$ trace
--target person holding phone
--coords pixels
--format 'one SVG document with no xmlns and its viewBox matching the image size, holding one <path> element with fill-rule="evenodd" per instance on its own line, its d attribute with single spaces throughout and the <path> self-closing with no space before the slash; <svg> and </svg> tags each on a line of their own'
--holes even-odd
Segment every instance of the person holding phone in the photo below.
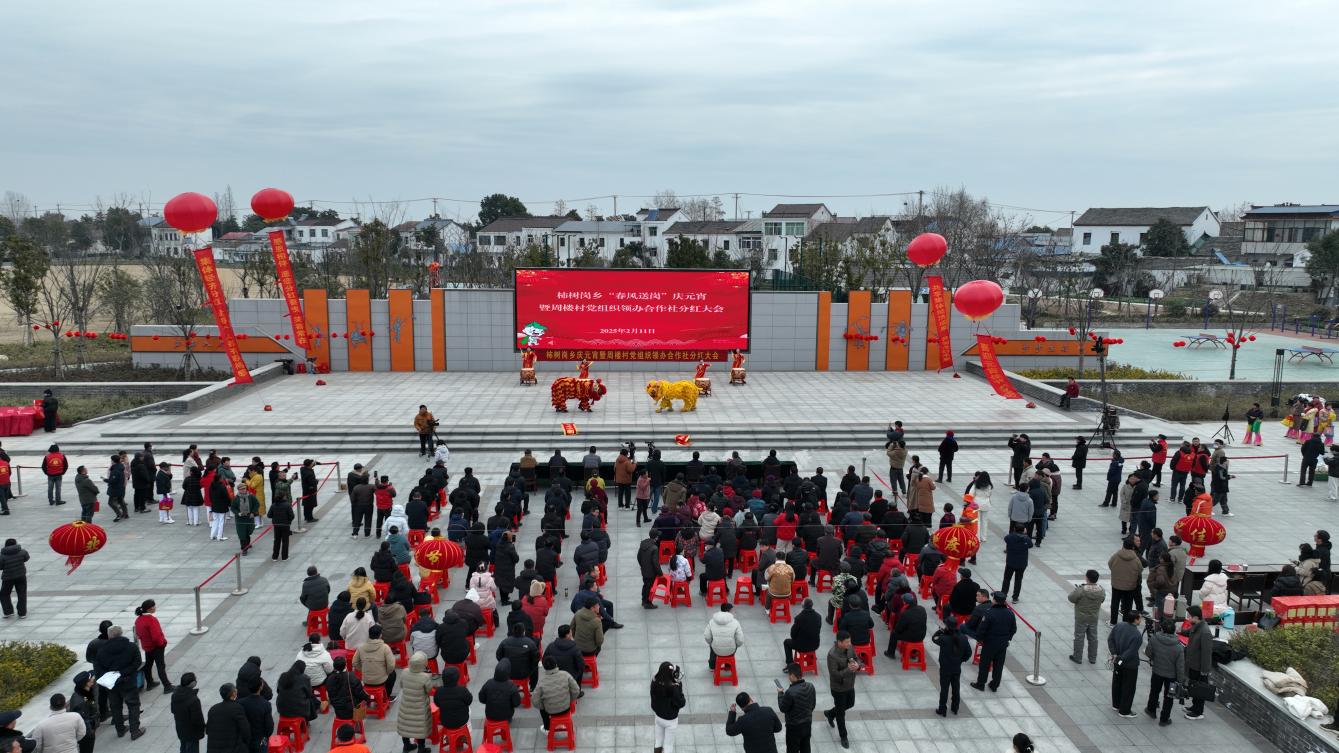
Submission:
<svg viewBox="0 0 1339 753">
<path fill-rule="evenodd" d="M 654 718 L 655 753 L 673 753 L 675 733 L 679 722 L 679 712 L 687 704 L 682 685 L 682 675 L 679 667 L 669 662 L 662 662 L 650 685 L 650 697 Z"/>
<path fill-rule="evenodd" d="M 788 664 L 785 671 L 790 685 L 784 688 L 780 680 L 774 680 L 777 690 L 779 708 L 785 718 L 785 727 L 786 753 L 809 753 L 812 730 L 812 715 L 816 705 L 816 689 L 812 684 L 803 679 L 802 669 L 799 664 L 793 662 Z"/>
</svg>

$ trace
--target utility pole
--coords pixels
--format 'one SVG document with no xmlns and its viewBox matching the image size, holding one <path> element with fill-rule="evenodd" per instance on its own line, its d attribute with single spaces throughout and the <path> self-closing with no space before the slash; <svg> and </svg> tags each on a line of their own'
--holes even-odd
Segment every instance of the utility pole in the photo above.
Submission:
<svg viewBox="0 0 1339 753">
<path fill-rule="evenodd" d="M 617 217 L 618 216 L 617 201 L 618 197 L 616 194 L 612 195 L 613 203 L 613 215 Z"/>
<path fill-rule="evenodd" d="M 433 216 L 436 217 L 438 216 L 438 199 L 434 197 L 432 200 L 433 208 Z"/>
<path fill-rule="evenodd" d="M 740 194 L 736 192 L 734 195 L 734 213 L 733 218 L 737 219 L 739 215 L 739 198 Z"/>
<path fill-rule="evenodd" d="M 918 204 L 917 215 L 918 221 L 923 215 L 923 200 L 924 190 L 918 190 Z"/>
</svg>

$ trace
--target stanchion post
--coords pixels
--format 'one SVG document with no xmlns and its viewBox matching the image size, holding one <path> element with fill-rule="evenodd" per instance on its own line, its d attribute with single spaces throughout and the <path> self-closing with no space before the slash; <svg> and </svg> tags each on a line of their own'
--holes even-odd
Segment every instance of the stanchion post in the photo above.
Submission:
<svg viewBox="0 0 1339 753">
<path fill-rule="evenodd" d="M 236 573 L 236 588 L 232 591 L 232 595 L 240 596 L 245 594 L 249 591 L 243 585 L 243 576 L 241 564 L 241 555 L 234 555 L 234 561 Z"/>
<path fill-rule="evenodd" d="M 866 460 L 867 460 L 866 456 L 862 456 L 861 475 L 862 477 L 866 475 Z"/>
<path fill-rule="evenodd" d="M 202 617 L 201 590 L 200 586 L 194 587 L 194 594 L 196 618 L 196 626 L 188 632 L 192 635 L 201 635 L 208 632 L 209 628 L 203 624 Z"/>
<path fill-rule="evenodd" d="M 16 491 L 15 496 L 19 497 L 23 496 L 22 477 L 22 468 L 17 466 L 14 470 L 15 474 L 15 483 Z"/>
<path fill-rule="evenodd" d="M 1283 474 L 1280 483 L 1285 484 L 1289 483 L 1288 479 L 1289 473 L 1290 455 L 1285 454 L 1284 459 Z"/>
<path fill-rule="evenodd" d="M 1040 631 L 1035 631 L 1033 671 L 1031 675 L 1026 676 L 1026 680 L 1029 684 L 1039 686 L 1044 685 L 1048 682 L 1040 673 L 1040 662 L 1042 635 Z"/>
</svg>

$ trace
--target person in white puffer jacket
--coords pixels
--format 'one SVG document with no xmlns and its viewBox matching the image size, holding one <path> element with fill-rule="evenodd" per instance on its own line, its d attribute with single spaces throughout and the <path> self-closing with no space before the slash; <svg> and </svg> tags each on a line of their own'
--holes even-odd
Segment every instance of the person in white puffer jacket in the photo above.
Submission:
<svg viewBox="0 0 1339 753">
<path fill-rule="evenodd" d="M 313 688 L 323 685 L 328 675 L 334 671 L 333 660 L 330 654 L 322 644 L 320 634 L 315 633 L 309 636 L 308 642 L 300 649 L 296 659 L 304 663 L 304 670 Z"/>
<path fill-rule="evenodd" d="M 732 606 L 729 602 L 720 606 L 720 611 L 711 617 L 704 631 L 704 639 L 710 649 L 710 654 L 708 666 L 714 669 L 717 657 L 722 656 L 733 656 L 744 641 L 742 627 L 737 619 L 732 613 Z"/>
</svg>

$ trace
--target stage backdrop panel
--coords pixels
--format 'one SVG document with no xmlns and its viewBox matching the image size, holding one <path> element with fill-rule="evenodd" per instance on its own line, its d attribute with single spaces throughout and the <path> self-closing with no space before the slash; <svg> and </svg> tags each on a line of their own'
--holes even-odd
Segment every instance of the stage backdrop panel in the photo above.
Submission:
<svg viewBox="0 0 1339 753">
<path fill-rule="evenodd" d="M 623 270 L 526 268 L 515 271 L 515 347 L 532 347 L 543 360 L 576 360 L 589 357 L 604 360 L 724 360 L 731 349 L 749 350 L 750 302 L 750 273 L 737 270 Z"/>
</svg>

